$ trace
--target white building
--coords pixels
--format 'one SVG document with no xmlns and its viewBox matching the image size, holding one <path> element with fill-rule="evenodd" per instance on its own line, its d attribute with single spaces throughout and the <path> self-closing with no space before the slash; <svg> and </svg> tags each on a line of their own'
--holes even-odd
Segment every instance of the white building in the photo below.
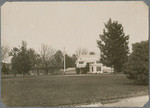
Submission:
<svg viewBox="0 0 150 108">
<path fill-rule="evenodd" d="M 104 66 L 103 64 L 99 62 L 100 58 L 99 55 L 83 55 L 79 56 L 79 57 L 76 62 L 76 67 L 79 68 L 83 68 L 87 66 L 85 65 L 89 65 L 89 73 L 109 73 L 113 72 L 113 69 L 109 67 Z"/>
</svg>

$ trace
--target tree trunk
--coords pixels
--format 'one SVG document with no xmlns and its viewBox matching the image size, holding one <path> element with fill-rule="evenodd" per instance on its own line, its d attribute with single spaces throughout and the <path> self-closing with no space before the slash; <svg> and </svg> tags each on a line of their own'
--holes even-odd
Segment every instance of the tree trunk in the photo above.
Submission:
<svg viewBox="0 0 150 108">
<path fill-rule="evenodd" d="M 16 77 L 16 72 L 14 70 L 14 77 Z"/>
<path fill-rule="evenodd" d="M 22 72 L 23 78 L 25 74 L 25 73 L 23 70 Z"/>
<path fill-rule="evenodd" d="M 46 66 L 46 76 L 48 73 L 48 68 Z"/>
<path fill-rule="evenodd" d="M 37 69 L 37 75 L 39 75 L 39 69 Z"/>
</svg>

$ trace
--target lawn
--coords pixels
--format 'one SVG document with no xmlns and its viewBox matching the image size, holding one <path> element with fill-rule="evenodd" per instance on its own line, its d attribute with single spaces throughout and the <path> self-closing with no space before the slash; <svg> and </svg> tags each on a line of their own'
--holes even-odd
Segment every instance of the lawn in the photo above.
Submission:
<svg viewBox="0 0 150 108">
<path fill-rule="evenodd" d="M 29 76 L 25 76 L 24 78 L 21 76 L 15 77 L 17 78 L 11 77 L 3 77 L 1 83 L 2 81 L 1 86 L 2 102 L 7 106 L 39 106 L 68 106 L 77 105 L 88 104 L 96 102 L 108 103 L 109 102 L 116 101 L 121 98 L 123 98 L 142 95 L 147 95 L 148 93 L 148 86 L 136 85 L 133 84 L 126 79 L 124 75 L 101 74 L 89 74 L 87 75 L 71 75 L 73 76 L 65 75 L 52 75 Z"/>
</svg>

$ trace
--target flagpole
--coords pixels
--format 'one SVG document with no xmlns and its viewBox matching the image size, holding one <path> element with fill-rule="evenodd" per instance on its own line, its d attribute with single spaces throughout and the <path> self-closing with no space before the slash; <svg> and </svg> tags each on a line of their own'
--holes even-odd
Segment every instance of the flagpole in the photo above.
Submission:
<svg viewBox="0 0 150 108">
<path fill-rule="evenodd" d="M 65 58 L 65 46 L 64 48 L 64 73 L 65 75 L 66 64 L 65 61 L 66 63 Z"/>
</svg>

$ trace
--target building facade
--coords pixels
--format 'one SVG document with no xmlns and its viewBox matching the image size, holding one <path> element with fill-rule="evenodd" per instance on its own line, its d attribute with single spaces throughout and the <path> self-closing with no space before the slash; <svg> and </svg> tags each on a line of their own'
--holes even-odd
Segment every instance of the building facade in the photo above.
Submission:
<svg viewBox="0 0 150 108">
<path fill-rule="evenodd" d="M 76 62 L 76 68 L 77 68 L 81 69 L 86 67 L 87 65 L 89 68 L 88 72 L 91 73 L 112 73 L 113 72 L 113 68 L 104 66 L 101 62 L 100 64 L 100 59 L 98 55 L 83 55 L 79 56 L 79 57 Z"/>
</svg>

